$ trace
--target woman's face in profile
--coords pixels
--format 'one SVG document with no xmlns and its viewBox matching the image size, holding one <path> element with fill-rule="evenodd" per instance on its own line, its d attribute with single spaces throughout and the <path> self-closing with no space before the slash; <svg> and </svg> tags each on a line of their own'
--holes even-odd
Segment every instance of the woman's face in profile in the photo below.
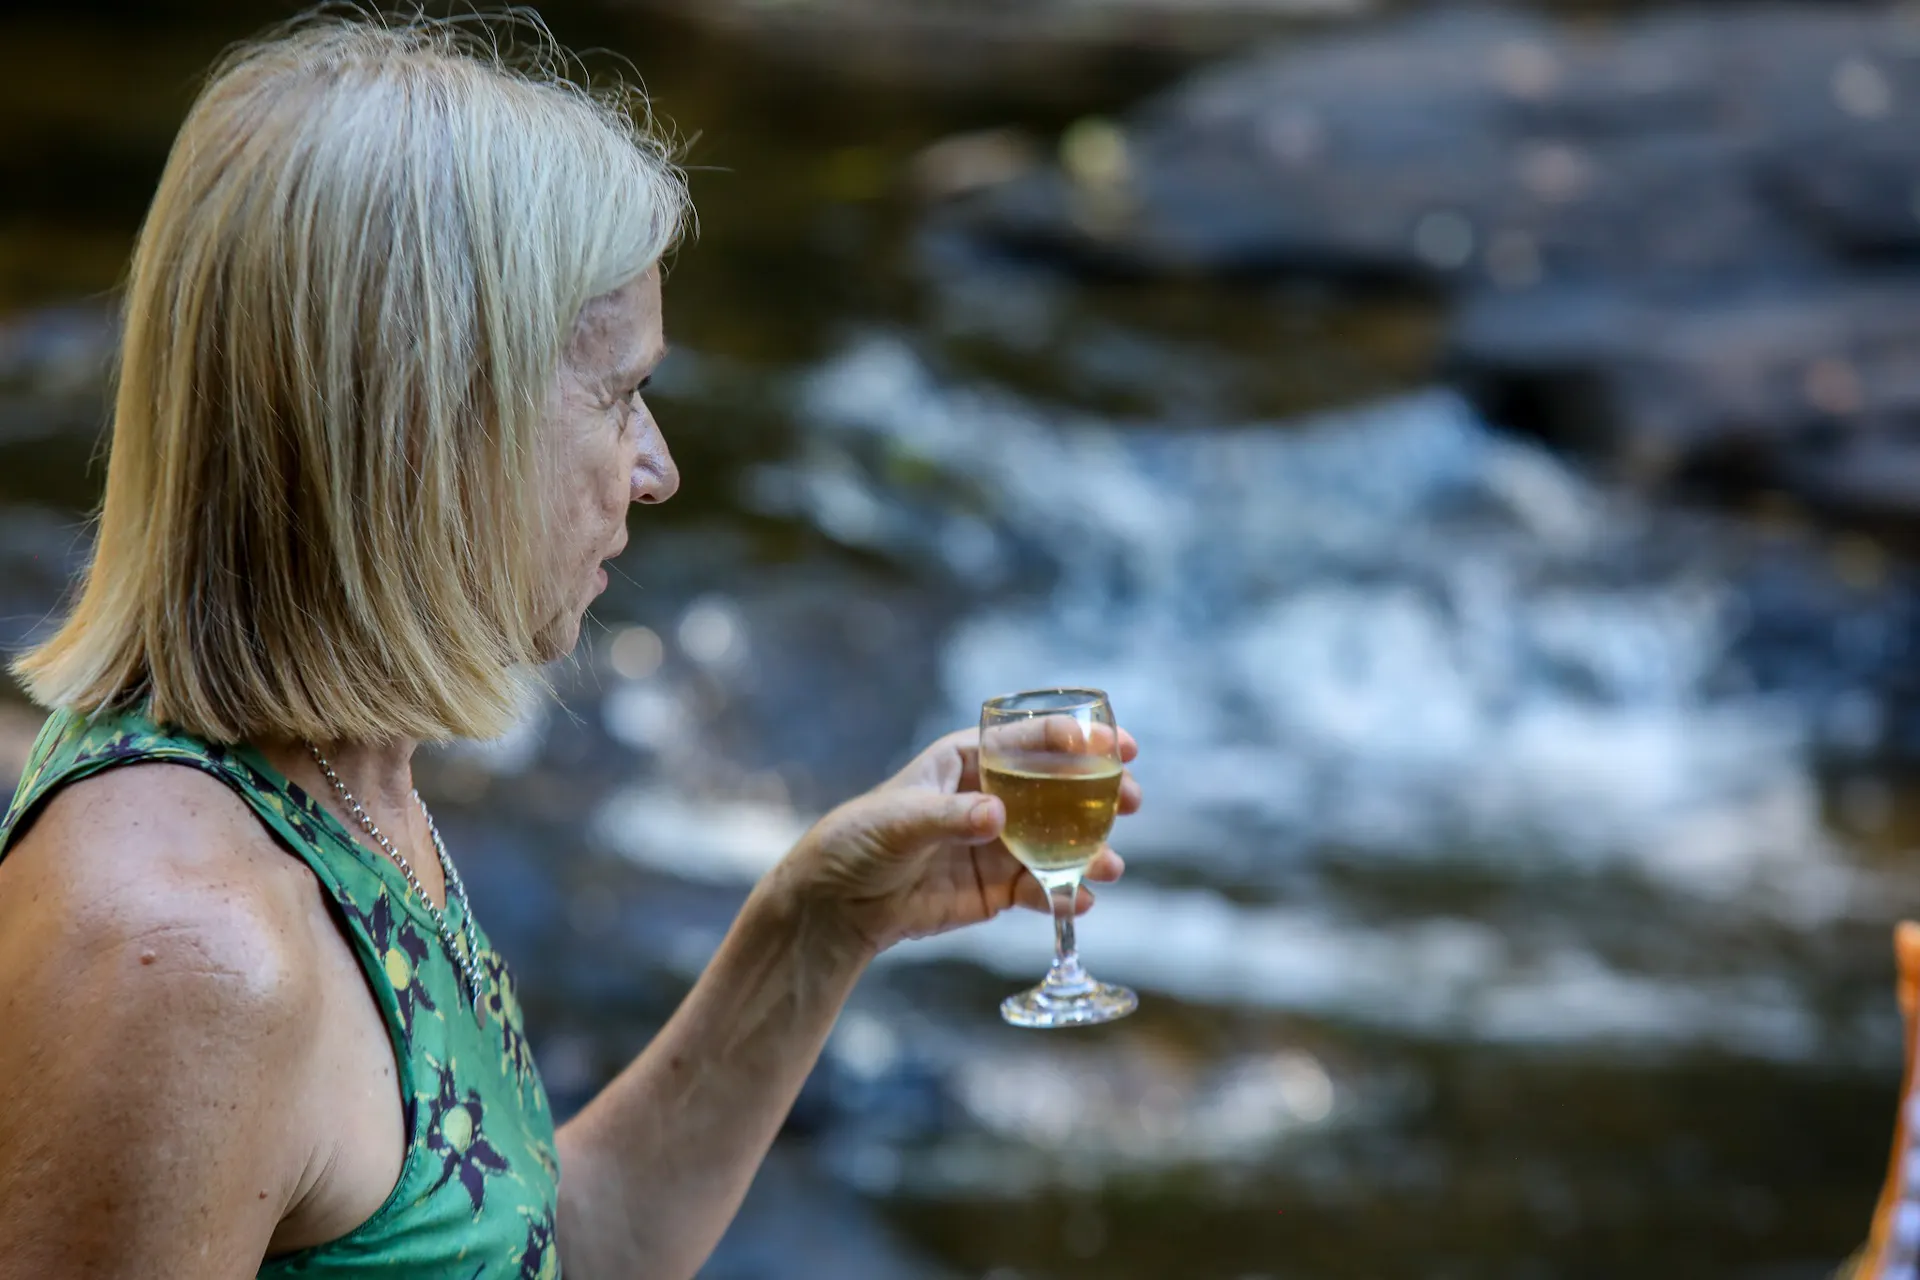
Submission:
<svg viewBox="0 0 1920 1280">
<path fill-rule="evenodd" d="M 581 311 L 549 392 L 542 438 L 548 451 L 544 469 L 553 538 L 549 600 L 555 611 L 540 631 L 546 657 L 561 657 L 576 645 L 583 613 L 608 582 L 603 562 L 619 554 L 627 542 L 626 515 L 630 503 L 660 503 L 674 495 L 680 478 L 665 441 L 642 397 L 645 384 L 665 354 L 659 274 L 657 266 L 616 290 L 591 300 Z"/>
</svg>

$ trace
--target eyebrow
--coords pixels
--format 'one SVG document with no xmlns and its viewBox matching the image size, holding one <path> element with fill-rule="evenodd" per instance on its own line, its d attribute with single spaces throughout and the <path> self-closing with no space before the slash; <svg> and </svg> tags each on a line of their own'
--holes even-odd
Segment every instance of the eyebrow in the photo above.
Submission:
<svg viewBox="0 0 1920 1280">
<path fill-rule="evenodd" d="M 644 352 L 624 371 L 628 376 L 637 378 L 642 372 L 658 367 L 672 351 L 671 345 L 663 340 L 656 356 L 650 360 Z"/>
<path fill-rule="evenodd" d="M 612 392 L 623 394 L 635 384 L 650 376 L 653 369 L 658 367 L 658 359 L 650 364 L 645 351 L 612 365 L 604 375 L 606 387 Z M 664 343 L 659 353 L 660 360 L 664 360 L 667 350 Z"/>
</svg>

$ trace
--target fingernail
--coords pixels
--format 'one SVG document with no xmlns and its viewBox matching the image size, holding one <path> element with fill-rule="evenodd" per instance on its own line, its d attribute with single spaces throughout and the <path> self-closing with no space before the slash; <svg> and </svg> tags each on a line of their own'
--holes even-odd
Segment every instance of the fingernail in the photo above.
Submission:
<svg viewBox="0 0 1920 1280">
<path fill-rule="evenodd" d="M 976 827 L 984 827 L 989 825 L 992 819 L 993 803 L 992 799 L 981 799 L 971 808 L 968 815 L 969 825 Z"/>
</svg>

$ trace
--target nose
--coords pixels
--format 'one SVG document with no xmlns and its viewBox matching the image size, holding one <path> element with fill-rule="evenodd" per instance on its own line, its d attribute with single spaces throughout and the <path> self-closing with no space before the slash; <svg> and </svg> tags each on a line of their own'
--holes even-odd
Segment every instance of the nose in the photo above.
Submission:
<svg viewBox="0 0 1920 1280">
<path fill-rule="evenodd" d="M 676 494 L 680 481 L 679 472 L 663 437 L 657 429 L 650 432 L 635 460 L 631 475 L 630 502 L 656 505 L 665 502 Z"/>
</svg>

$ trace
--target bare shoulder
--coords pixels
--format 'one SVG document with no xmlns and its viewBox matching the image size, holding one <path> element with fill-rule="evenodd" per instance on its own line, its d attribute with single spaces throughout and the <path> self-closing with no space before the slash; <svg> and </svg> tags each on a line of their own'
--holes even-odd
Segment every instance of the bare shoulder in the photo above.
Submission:
<svg viewBox="0 0 1920 1280">
<path fill-rule="evenodd" d="M 309 878 L 298 862 L 279 848 L 240 798 L 221 782 L 190 767 L 143 763 L 115 769 L 69 785 L 54 795 L 0 865 L 0 975 L 53 967 L 68 979 L 149 998 L 158 984 L 193 989 L 225 1006 L 222 1013 L 272 1018 L 297 1011 L 312 977 L 312 936 L 308 922 Z"/>
<path fill-rule="evenodd" d="M 140 1274 L 175 1273 L 252 1275 L 309 1162 L 313 1140 L 288 1097 L 297 1094 L 314 1058 L 319 987 L 306 872 L 273 842 L 240 799 L 217 780 L 181 765 L 124 765 L 56 792 L 0 866 L 0 1065 L 11 1096 L 0 1112 L 0 1255 L 22 1249 L 50 1273 Z"/>
</svg>

